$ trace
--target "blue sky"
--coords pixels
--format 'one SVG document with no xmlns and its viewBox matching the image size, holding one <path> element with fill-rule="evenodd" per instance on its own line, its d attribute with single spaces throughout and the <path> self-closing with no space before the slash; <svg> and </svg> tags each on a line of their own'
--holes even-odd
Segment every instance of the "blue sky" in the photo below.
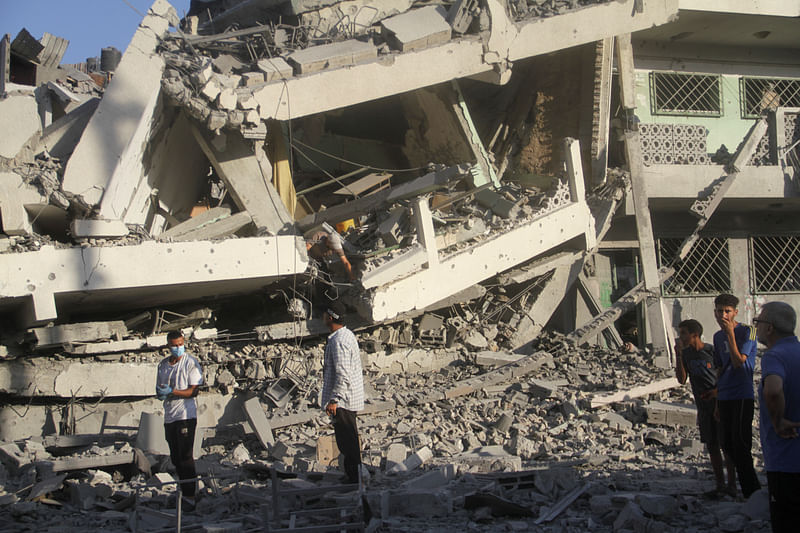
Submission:
<svg viewBox="0 0 800 533">
<path fill-rule="evenodd" d="M 83 63 L 87 57 L 99 57 L 102 47 L 113 46 L 124 52 L 141 19 L 140 13 L 145 13 L 154 0 L 0 0 L 0 35 L 8 33 L 12 40 L 24 26 L 36 39 L 40 39 L 45 31 L 70 41 L 62 63 Z M 188 9 L 190 0 L 169 0 L 181 17 Z"/>
</svg>

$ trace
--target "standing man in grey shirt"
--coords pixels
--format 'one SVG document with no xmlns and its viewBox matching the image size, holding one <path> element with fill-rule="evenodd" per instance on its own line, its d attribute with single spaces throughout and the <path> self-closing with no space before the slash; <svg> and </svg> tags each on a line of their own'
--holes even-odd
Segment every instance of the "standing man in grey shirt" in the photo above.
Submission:
<svg viewBox="0 0 800 533">
<path fill-rule="evenodd" d="M 332 417 L 337 445 L 344 457 L 345 474 L 349 483 L 358 483 L 361 460 L 360 446 L 356 418 L 356 413 L 364 408 L 364 395 L 362 369 L 359 347 L 355 336 L 344 324 L 344 308 L 335 301 L 327 307 L 323 314 L 323 319 L 330 332 L 324 352 L 322 402 L 326 413 Z"/>
</svg>

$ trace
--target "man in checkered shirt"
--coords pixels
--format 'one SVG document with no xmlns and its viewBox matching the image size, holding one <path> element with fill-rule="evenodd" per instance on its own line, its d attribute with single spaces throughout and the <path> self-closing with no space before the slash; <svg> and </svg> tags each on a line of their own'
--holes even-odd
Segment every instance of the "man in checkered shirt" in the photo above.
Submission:
<svg viewBox="0 0 800 533">
<path fill-rule="evenodd" d="M 343 324 L 344 312 L 343 307 L 336 302 L 327 307 L 323 315 L 324 322 L 331 332 L 328 338 L 324 354 L 322 403 L 327 414 L 332 417 L 337 445 L 344 456 L 344 464 L 348 483 L 359 483 L 359 467 L 361 463 L 360 445 L 356 420 L 356 413 L 364 408 L 364 394 L 361 359 L 358 345 L 355 335 Z"/>
</svg>

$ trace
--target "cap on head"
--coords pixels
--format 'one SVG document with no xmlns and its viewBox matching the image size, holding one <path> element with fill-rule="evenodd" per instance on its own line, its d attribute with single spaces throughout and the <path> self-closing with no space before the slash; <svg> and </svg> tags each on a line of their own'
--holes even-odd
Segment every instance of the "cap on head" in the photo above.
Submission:
<svg viewBox="0 0 800 533">
<path fill-rule="evenodd" d="M 344 307 L 341 303 L 337 301 L 333 301 L 326 306 L 325 311 L 330 317 L 333 322 L 339 324 L 344 324 L 345 311 Z"/>
</svg>

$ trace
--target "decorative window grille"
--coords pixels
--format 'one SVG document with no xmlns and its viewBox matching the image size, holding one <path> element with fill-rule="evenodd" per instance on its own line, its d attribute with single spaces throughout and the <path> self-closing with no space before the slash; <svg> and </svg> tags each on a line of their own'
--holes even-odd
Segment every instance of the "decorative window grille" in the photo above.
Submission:
<svg viewBox="0 0 800 533">
<path fill-rule="evenodd" d="M 670 115 L 687 115 L 722 116 L 722 105 L 720 76 L 716 75 L 694 74 L 666 72 L 650 72 L 651 108 L 653 114 Z"/>
<path fill-rule="evenodd" d="M 730 270 L 730 259 L 727 239 L 716 237 L 701 237 L 696 242 L 685 259 L 677 264 L 675 274 L 662 285 L 663 295 L 683 296 L 688 295 L 705 295 L 731 291 Z M 667 265 L 676 257 L 683 239 L 679 238 L 663 238 L 658 240 L 659 260 L 661 265 Z"/>
<path fill-rule="evenodd" d="M 800 107 L 800 79 L 761 78 L 743 77 L 740 80 L 740 99 L 742 110 L 742 117 L 747 118 L 757 118 L 764 110 L 773 110 L 778 107 Z"/>
<path fill-rule="evenodd" d="M 752 285 L 755 293 L 769 293 L 800 292 L 800 236 L 792 235 L 790 236 L 764 236 L 752 237 L 750 241 Z"/>
</svg>

